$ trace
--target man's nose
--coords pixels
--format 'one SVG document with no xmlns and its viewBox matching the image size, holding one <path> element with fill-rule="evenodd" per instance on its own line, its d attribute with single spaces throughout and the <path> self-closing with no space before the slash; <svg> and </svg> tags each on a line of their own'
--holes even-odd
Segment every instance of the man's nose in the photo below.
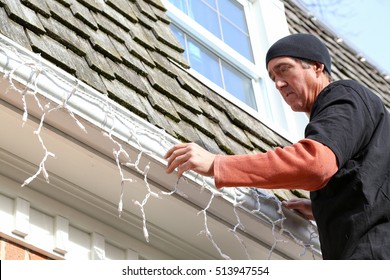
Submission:
<svg viewBox="0 0 390 280">
<path fill-rule="evenodd" d="M 287 85 L 287 83 L 282 79 L 278 78 L 276 79 L 275 80 L 275 84 L 276 88 L 280 91 L 281 89 Z"/>
</svg>

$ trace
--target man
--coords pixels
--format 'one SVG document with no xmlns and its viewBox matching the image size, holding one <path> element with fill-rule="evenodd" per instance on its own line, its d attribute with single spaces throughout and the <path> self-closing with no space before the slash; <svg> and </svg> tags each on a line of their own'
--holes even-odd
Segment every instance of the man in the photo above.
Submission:
<svg viewBox="0 0 390 280">
<path fill-rule="evenodd" d="M 266 56 L 266 65 L 270 76 L 285 101 L 294 111 L 305 112 L 311 117 L 305 131 L 305 138 L 291 146 L 255 155 L 215 155 L 192 143 L 176 145 L 167 152 L 166 157 L 168 161 L 167 170 L 168 174 L 178 167 L 178 177 L 188 170 L 193 170 L 205 176 L 213 176 L 216 187 L 252 186 L 262 188 L 304 189 L 310 191 L 310 200 L 296 200 L 285 203 L 286 207 L 299 210 L 309 218 L 314 218 L 318 227 L 323 259 L 390 259 L 390 116 L 380 99 L 368 89 L 354 81 L 331 81 L 331 60 L 326 46 L 315 36 L 308 34 L 294 34 L 281 39 L 271 46 Z"/>
</svg>

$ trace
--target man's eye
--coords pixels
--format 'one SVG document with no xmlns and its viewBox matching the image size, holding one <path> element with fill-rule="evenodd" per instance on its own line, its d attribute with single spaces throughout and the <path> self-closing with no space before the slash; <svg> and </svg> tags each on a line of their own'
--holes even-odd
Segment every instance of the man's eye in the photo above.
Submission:
<svg viewBox="0 0 390 280">
<path fill-rule="evenodd" d="M 280 69 L 280 70 L 282 73 L 288 71 L 289 67 L 287 66 L 282 66 Z"/>
</svg>

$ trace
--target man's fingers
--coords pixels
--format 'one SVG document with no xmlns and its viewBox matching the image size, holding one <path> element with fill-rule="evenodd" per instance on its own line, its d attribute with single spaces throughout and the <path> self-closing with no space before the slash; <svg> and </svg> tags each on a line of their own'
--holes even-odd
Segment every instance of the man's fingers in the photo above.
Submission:
<svg viewBox="0 0 390 280">
<path fill-rule="evenodd" d="M 164 157 L 166 159 L 167 159 L 172 156 L 172 155 L 176 150 L 186 147 L 187 144 L 185 144 L 181 143 L 183 144 L 178 144 L 174 146 L 169 150 L 167 152 Z"/>
<path fill-rule="evenodd" d="M 165 157 L 167 160 L 167 164 L 166 173 L 172 173 L 178 167 L 178 174 L 179 178 L 185 171 L 193 170 L 201 175 L 212 176 L 213 174 L 212 170 L 213 162 L 215 155 L 208 152 L 195 143 L 187 143 L 183 144 L 178 144 L 173 147 L 166 153 Z"/>
<path fill-rule="evenodd" d="M 311 207 L 311 203 L 310 200 L 306 199 L 293 199 L 289 201 L 284 201 L 282 202 L 285 207 L 289 209 L 295 210 L 299 212 L 305 216 L 307 218 L 312 220 L 314 219 Z"/>
<path fill-rule="evenodd" d="M 292 201 L 283 201 L 282 203 L 286 208 L 295 209 L 300 209 L 304 207 L 305 206 L 303 206 L 301 201 L 294 201 L 290 200 Z"/>
<path fill-rule="evenodd" d="M 180 171 L 178 175 L 180 175 L 184 172 L 182 167 L 180 166 L 185 165 L 185 164 L 189 157 L 189 154 L 186 153 L 186 149 L 184 148 L 177 148 L 171 152 L 169 158 L 168 157 L 167 169 L 167 173 L 169 173 L 173 172 L 175 168 L 179 168 L 181 172 Z"/>
</svg>

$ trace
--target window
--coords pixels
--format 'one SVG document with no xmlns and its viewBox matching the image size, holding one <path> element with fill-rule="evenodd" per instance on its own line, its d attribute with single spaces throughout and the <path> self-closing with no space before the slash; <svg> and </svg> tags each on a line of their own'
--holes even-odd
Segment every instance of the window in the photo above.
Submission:
<svg viewBox="0 0 390 280">
<path fill-rule="evenodd" d="M 262 15 L 266 15 L 270 2 L 281 2 L 274 0 L 263 1 L 257 0 L 162 0 L 168 10 L 167 14 L 172 20 L 171 28 L 185 50 L 184 54 L 191 67 L 191 72 L 209 86 L 226 98 L 247 111 L 289 139 L 293 141 L 303 137 L 303 129 L 307 122 L 307 117 L 302 114 L 293 113 L 284 102 L 268 77 L 265 68 L 264 61 L 265 53 L 269 46 L 267 32 L 275 34 L 275 24 L 262 22 Z M 276 21 L 274 15 L 271 20 Z M 282 20 L 285 21 L 284 12 Z"/>
<path fill-rule="evenodd" d="M 221 40 L 248 59 L 253 62 L 253 56 L 244 9 L 242 5 L 235 0 L 168 0 L 179 9 L 205 28 L 215 36 Z"/>
<path fill-rule="evenodd" d="M 255 110 L 257 109 L 252 85 L 252 79 L 238 70 L 232 65 L 204 47 L 193 38 L 179 29 L 174 25 L 172 25 L 172 30 L 185 49 L 185 55 L 192 68 L 202 75 L 206 77 L 214 83 L 228 92 Z"/>
</svg>

